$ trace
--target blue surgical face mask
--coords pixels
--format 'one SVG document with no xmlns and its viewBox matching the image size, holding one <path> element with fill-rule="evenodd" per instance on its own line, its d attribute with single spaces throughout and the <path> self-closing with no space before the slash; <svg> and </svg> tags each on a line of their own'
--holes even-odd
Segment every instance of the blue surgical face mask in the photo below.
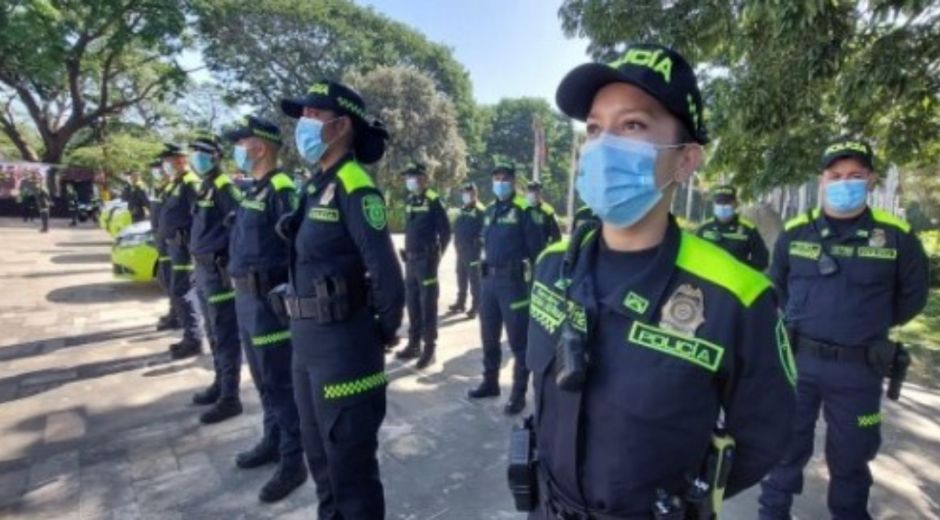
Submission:
<svg viewBox="0 0 940 520">
<path fill-rule="evenodd" d="M 238 169 L 250 175 L 254 166 L 254 161 L 248 157 L 247 147 L 244 145 L 235 145 L 233 152 L 233 159 Z"/>
<path fill-rule="evenodd" d="M 856 211 L 863 207 L 867 203 L 868 182 L 864 179 L 847 179 L 849 180 L 832 181 L 826 184 L 824 190 L 825 200 L 828 207 L 837 213 L 846 214 Z"/>
<path fill-rule="evenodd" d="M 177 173 L 176 169 L 172 163 L 168 162 L 163 162 L 162 167 L 163 171 L 168 178 L 176 177 Z"/>
<path fill-rule="evenodd" d="M 633 225 L 649 213 L 662 197 L 662 188 L 656 187 L 655 166 L 660 147 L 647 142 L 604 133 L 590 141 L 582 148 L 576 187 L 581 199 L 602 221 L 618 228 L 624 228 Z"/>
<path fill-rule="evenodd" d="M 494 194 L 499 200 L 504 201 L 508 199 L 512 195 L 513 191 L 513 186 L 512 182 L 508 181 L 500 181 L 494 180 L 492 184 L 492 189 Z"/>
<path fill-rule="evenodd" d="M 471 195 L 468 193 L 462 193 L 461 196 L 462 202 L 464 205 L 468 205 L 472 203 L 473 199 Z"/>
<path fill-rule="evenodd" d="M 420 189 L 420 184 L 417 178 L 413 177 L 406 177 L 406 189 L 411 193 L 417 193 Z"/>
<path fill-rule="evenodd" d="M 295 130 L 295 144 L 300 155 L 303 159 L 310 163 L 315 163 L 321 158 L 328 148 L 328 143 L 325 143 L 322 138 L 322 131 L 324 123 L 316 119 L 303 117 L 298 120 Z"/>
<path fill-rule="evenodd" d="M 214 167 L 214 159 L 212 155 L 206 152 L 196 151 L 189 158 L 190 165 L 196 173 L 202 176 L 209 172 Z"/>
<path fill-rule="evenodd" d="M 721 204 L 715 204 L 713 210 L 714 215 L 717 219 L 722 221 L 726 221 L 730 219 L 735 215 L 735 211 L 733 205 Z"/>
</svg>

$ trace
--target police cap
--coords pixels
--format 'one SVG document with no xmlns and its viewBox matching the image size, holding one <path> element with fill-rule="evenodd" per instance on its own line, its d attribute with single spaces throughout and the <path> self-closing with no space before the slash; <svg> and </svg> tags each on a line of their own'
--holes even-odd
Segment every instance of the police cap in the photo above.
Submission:
<svg viewBox="0 0 940 520">
<path fill-rule="evenodd" d="M 536 180 L 532 180 L 527 183 L 527 190 L 530 191 L 541 191 L 542 187 L 542 185 L 540 181 Z"/>
<path fill-rule="evenodd" d="M 404 176 L 421 176 L 427 174 L 426 167 L 423 163 L 415 162 L 406 167 L 401 173 Z"/>
<path fill-rule="evenodd" d="M 199 151 L 211 154 L 222 154 L 222 149 L 221 144 L 218 138 L 214 135 L 210 133 L 201 133 L 189 143 L 189 148 L 195 151 Z"/>
<path fill-rule="evenodd" d="M 159 153 L 158 158 L 162 160 L 170 157 L 179 156 L 185 156 L 186 154 L 182 145 L 175 143 L 164 143 L 164 149 Z"/>
<path fill-rule="evenodd" d="M 727 204 L 735 202 L 737 199 L 736 189 L 732 186 L 728 185 L 719 185 L 712 190 L 711 194 L 714 201 L 719 204 Z"/>
<path fill-rule="evenodd" d="M 575 119 L 585 121 L 590 112 L 594 97 L 600 89 L 611 83 L 628 83 L 641 89 L 654 98 L 683 123 L 696 142 L 706 145 L 708 138 L 703 116 L 704 109 L 702 98 L 693 69 L 681 55 L 672 49 L 656 44 L 631 44 L 620 58 L 608 64 L 600 63 L 588 63 L 576 67 L 563 78 L 556 92 L 556 103 L 562 112 Z"/>
<path fill-rule="evenodd" d="M 872 150 L 869 144 L 859 139 L 846 138 L 844 137 L 835 140 L 828 145 L 823 152 L 820 164 L 820 169 L 826 169 L 834 162 L 839 159 L 846 158 L 856 158 L 870 170 L 874 170 L 874 159 Z"/>
<path fill-rule="evenodd" d="M 308 107 L 329 110 L 341 115 L 349 116 L 353 123 L 355 137 L 354 148 L 356 158 L 367 165 L 378 161 L 384 154 L 386 141 L 389 135 L 383 124 L 377 120 L 370 121 L 364 102 L 360 94 L 348 86 L 335 82 L 322 80 L 313 84 L 304 96 L 296 98 L 281 99 L 280 106 L 284 114 L 295 119 L 301 117 L 304 107 Z"/>
<path fill-rule="evenodd" d="M 513 165 L 506 163 L 497 163 L 493 168 L 490 175 L 495 175 L 500 173 L 504 173 L 514 177 L 516 173 L 515 168 Z"/>
<path fill-rule="evenodd" d="M 474 183 L 472 182 L 467 182 L 462 186 L 462 190 L 468 192 L 474 192 L 476 191 L 476 187 Z"/>
<path fill-rule="evenodd" d="M 277 124 L 267 119 L 250 115 L 244 117 L 236 127 L 223 134 L 223 137 L 230 142 L 235 142 L 250 137 L 256 137 L 270 142 L 280 146 L 282 143 L 280 129 Z"/>
</svg>

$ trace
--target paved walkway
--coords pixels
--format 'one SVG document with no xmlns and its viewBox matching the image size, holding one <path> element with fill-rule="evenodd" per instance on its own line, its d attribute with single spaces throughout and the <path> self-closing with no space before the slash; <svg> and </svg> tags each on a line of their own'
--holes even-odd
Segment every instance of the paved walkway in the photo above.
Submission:
<svg viewBox="0 0 940 520">
<path fill-rule="evenodd" d="M 153 332 L 153 323 L 167 306 L 155 286 L 114 281 L 109 266 L 109 237 L 95 229 L 69 229 L 57 221 L 45 236 L 12 220 L 0 221 L 0 481 L 0 518 L 36 519 L 315 518 L 315 494 L 309 483 L 279 504 L 262 506 L 255 496 L 271 469 L 235 470 L 232 456 L 258 439 L 261 413 L 246 369 L 242 394 L 247 410 L 240 418 L 206 428 L 197 423 L 198 409 L 188 404 L 191 394 L 211 381 L 209 358 L 172 362 L 165 350 L 173 335 Z M 510 420 L 501 415 L 502 400 L 473 403 L 464 398 L 465 389 L 477 382 L 481 356 L 476 321 L 445 321 L 442 325 L 438 363 L 421 373 L 392 361 L 388 413 L 381 435 L 381 461 L 390 519 L 523 519 L 514 511 L 505 484 L 505 451 Z M 902 402 L 886 406 L 885 448 L 873 465 L 876 476 L 872 511 L 880 519 L 940 518 L 940 392 L 906 387 Z M 805 496 L 799 498 L 796 512 L 800 519 L 824 518 L 825 470 L 818 457 L 809 470 Z M 727 519 L 755 518 L 753 490 L 727 504 Z M 453 257 L 447 256 L 441 272 L 443 309 L 454 300 Z M 503 369 L 504 394 L 510 370 Z"/>
</svg>

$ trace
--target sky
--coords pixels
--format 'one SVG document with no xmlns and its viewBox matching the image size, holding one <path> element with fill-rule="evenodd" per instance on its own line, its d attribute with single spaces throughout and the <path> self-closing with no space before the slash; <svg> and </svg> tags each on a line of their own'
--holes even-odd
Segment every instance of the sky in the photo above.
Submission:
<svg viewBox="0 0 940 520">
<path fill-rule="evenodd" d="M 469 72 L 476 102 L 491 105 L 503 97 L 543 97 L 554 106 L 555 89 L 564 75 L 575 66 L 590 60 L 586 52 L 587 40 L 565 38 L 557 12 L 562 0 L 355 0 L 358 4 L 373 7 L 376 11 L 416 29 L 432 41 L 451 47 L 456 58 Z"/>
</svg>

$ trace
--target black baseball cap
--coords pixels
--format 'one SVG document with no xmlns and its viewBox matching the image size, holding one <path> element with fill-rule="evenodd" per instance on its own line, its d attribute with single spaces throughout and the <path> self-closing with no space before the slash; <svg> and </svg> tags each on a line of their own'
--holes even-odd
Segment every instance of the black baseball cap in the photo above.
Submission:
<svg viewBox="0 0 940 520">
<path fill-rule="evenodd" d="M 295 119 L 301 117 L 304 107 L 309 107 L 327 110 L 350 117 L 353 123 L 355 136 L 354 151 L 357 159 L 367 164 L 376 163 L 384 154 L 386 141 L 389 135 L 383 124 L 376 119 L 371 119 L 367 114 L 365 104 L 360 94 L 351 88 L 340 83 L 326 80 L 322 80 L 312 84 L 303 97 L 282 99 L 280 105 L 284 114 Z"/>
<path fill-rule="evenodd" d="M 725 204 L 735 202 L 737 199 L 736 189 L 732 186 L 728 185 L 719 185 L 712 190 L 711 193 L 713 201 L 719 204 Z"/>
<path fill-rule="evenodd" d="M 843 137 L 835 140 L 826 147 L 822 155 L 820 163 L 820 169 L 826 169 L 834 162 L 839 159 L 846 158 L 856 158 L 870 170 L 874 170 L 874 158 L 871 146 L 863 140 Z"/>
<path fill-rule="evenodd" d="M 282 144 L 280 127 L 275 123 L 265 118 L 249 115 L 244 117 L 240 123 L 232 129 L 224 133 L 222 137 L 231 142 L 235 142 L 250 137 L 256 137 L 263 139 L 279 146 Z"/>
<path fill-rule="evenodd" d="M 563 113 L 577 120 L 585 121 L 598 91 L 610 83 L 628 83 L 641 89 L 654 98 L 682 122 L 696 142 L 704 145 L 709 141 L 704 122 L 702 98 L 694 71 L 688 62 L 676 51 L 658 44 L 631 44 L 620 58 L 608 64 L 600 63 L 583 64 L 570 71 L 562 80 L 556 92 L 556 103 Z"/>
<path fill-rule="evenodd" d="M 158 158 L 160 160 L 171 157 L 178 156 L 185 156 L 186 154 L 182 145 L 175 143 L 164 143 L 164 149 L 159 153 Z"/>
<path fill-rule="evenodd" d="M 218 137 L 210 133 L 201 133 L 189 143 L 189 148 L 195 151 L 199 151 L 211 154 L 216 153 L 221 154 L 222 150 L 221 144 Z"/>
<path fill-rule="evenodd" d="M 426 166 L 422 163 L 416 163 L 411 164 L 405 169 L 400 173 L 404 176 L 417 176 L 426 175 L 427 171 Z"/>
</svg>

